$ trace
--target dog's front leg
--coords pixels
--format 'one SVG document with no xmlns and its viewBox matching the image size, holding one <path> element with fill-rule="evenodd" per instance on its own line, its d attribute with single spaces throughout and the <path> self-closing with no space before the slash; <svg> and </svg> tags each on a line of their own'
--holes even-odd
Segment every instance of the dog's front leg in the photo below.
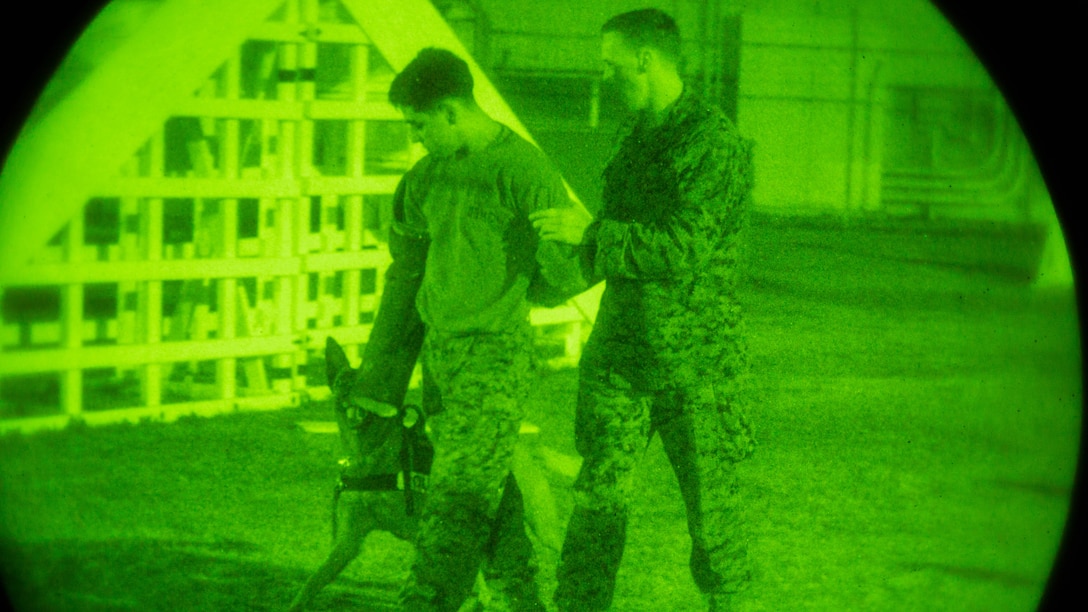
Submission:
<svg viewBox="0 0 1088 612">
<path fill-rule="evenodd" d="M 339 532 L 333 549 L 320 567 L 309 579 L 290 605 L 289 612 L 300 612 L 306 609 L 321 590 L 338 576 L 348 564 L 358 556 L 366 536 L 375 528 L 374 520 L 363 500 L 363 494 L 356 492 L 344 492 L 342 496 L 339 510 L 344 518 L 344 527 Z"/>
</svg>

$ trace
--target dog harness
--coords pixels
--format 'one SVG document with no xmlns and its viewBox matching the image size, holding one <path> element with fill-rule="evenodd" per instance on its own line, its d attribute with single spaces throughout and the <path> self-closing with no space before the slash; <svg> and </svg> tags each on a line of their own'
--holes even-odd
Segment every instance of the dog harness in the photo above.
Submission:
<svg viewBox="0 0 1088 612">
<path fill-rule="evenodd" d="M 418 419 L 412 426 L 401 426 L 402 442 L 399 457 L 401 470 L 395 473 L 375 474 L 359 477 L 345 476 L 342 472 L 334 488 L 332 508 L 332 535 L 335 540 L 338 524 L 338 505 L 341 493 L 345 491 L 404 491 L 406 513 L 409 517 L 415 514 L 415 493 L 426 493 L 431 464 L 433 459 L 433 450 L 425 440 L 421 432 L 423 419 Z M 407 411 L 407 407 L 403 407 L 395 418 L 403 419 Z M 348 465 L 346 458 L 340 462 L 345 469 Z M 418 414 L 423 414 L 418 407 L 414 407 Z"/>
</svg>

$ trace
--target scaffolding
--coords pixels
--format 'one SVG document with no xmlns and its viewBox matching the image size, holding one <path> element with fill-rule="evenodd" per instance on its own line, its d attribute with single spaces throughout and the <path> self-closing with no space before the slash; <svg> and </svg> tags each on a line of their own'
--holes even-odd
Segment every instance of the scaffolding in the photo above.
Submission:
<svg viewBox="0 0 1088 612">
<path fill-rule="evenodd" d="M 387 48 L 370 37 L 357 19 L 359 2 L 288 0 L 248 34 L 244 43 L 209 76 L 193 97 L 178 100 L 171 113 L 113 177 L 101 182 L 79 211 L 27 265 L 5 270 L 0 338 L 0 431 L 62 427 L 76 418 L 91 424 L 288 407 L 326 396 L 323 356 L 325 337 L 333 335 L 356 361 L 368 339 L 389 257 L 385 242 L 390 221 L 392 194 L 401 176 L 422 154 L 386 97 L 396 61 L 401 66 L 415 51 Z M 577 362 L 581 345 L 583 315 L 572 305 L 532 311 L 542 354 L 553 367 Z"/>
</svg>

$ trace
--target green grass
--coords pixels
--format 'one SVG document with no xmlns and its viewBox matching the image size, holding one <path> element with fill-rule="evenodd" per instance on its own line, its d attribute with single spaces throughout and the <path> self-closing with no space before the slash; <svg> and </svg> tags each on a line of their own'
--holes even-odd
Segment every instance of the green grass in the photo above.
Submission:
<svg viewBox="0 0 1088 612">
<path fill-rule="evenodd" d="M 993 233 L 897 231 L 793 225 L 762 219 L 753 224 L 745 293 L 755 385 L 750 411 L 761 445 L 740 471 L 749 525 L 753 583 L 737 604 L 740 610 L 1031 610 L 1042 591 L 1064 527 L 1079 445 L 1081 397 L 1078 324 L 1071 294 L 1032 292 L 1027 282 L 1038 242 Z M 296 422 L 329 419 L 328 405 L 312 404 L 283 411 L 12 436 L 0 439 L 0 510 L 7 587 L 23 610 L 273 610 L 282 608 L 327 551 L 329 503 L 337 453 L 335 437 L 303 433 Z M 626 612 L 701 610 L 701 599 L 686 568 L 689 549 L 679 491 L 657 440 L 644 459 L 614 609 Z M 412 554 L 409 546 L 380 533 L 369 541 L 364 555 L 318 598 L 317 609 L 388 610 Z M 541 374 L 528 410 L 542 429 L 539 444 L 573 455 L 574 371 Z M 571 512 L 570 477 L 548 472 L 561 518 Z M 554 553 L 541 550 L 541 585 L 548 595 L 554 587 Z"/>
</svg>

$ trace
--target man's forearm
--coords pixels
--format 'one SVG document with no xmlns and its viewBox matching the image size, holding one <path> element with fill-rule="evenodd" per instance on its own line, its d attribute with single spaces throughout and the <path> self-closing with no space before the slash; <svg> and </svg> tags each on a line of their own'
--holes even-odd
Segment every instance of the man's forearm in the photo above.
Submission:
<svg viewBox="0 0 1088 612">
<path fill-rule="evenodd" d="M 528 298 L 532 303 L 548 307 L 557 306 L 588 289 L 590 285 L 584 275 L 579 259 L 579 247 L 542 240 L 537 250 L 537 270 L 530 284 Z"/>
<path fill-rule="evenodd" d="M 410 236 L 393 230 L 390 235 L 389 249 L 393 260 L 386 272 L 385 283 L 380 303 L 363 356 L 356 389 L 362 395 L 375 400 L 398 406 L 402 403 L 421 348 L 425 329 L 416 306 L 416 298 L 422 283 L 428 243 L 425 238 Z"/>
<path fill-rule="evenodd" d="M 640 280 L 656 280 L 681 277 L 689 274 L 697 267 L 701 257 L 709 246 L 710 238 L 683 221 L 677 221 L 661 227 L 655 227 L 635 222 L 624 222 L 606 219 L 600 221 L 593 236 L 593 264 L 594 274 L 605 278 L 624 278 Z"/>
</svg>

